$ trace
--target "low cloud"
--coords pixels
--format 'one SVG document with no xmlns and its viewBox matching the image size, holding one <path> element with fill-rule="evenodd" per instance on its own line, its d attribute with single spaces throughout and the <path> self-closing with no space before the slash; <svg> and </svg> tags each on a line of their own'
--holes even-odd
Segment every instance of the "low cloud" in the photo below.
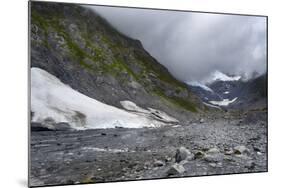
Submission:
<svg viewBox="0 0 281 188">
<path fill-rule="evenodd" d="M 145 49 L 171 72 L 174 76 L 183 81 L 198 81 L 206 79 L 212 73 L 217 70 L 229 74 L 236 75 L 240 75 L 248 78 L 255 74 L 263 74 L 266 70 L 266 17 L 261 17 L 200 13 L 170 11 L 143 9 L 118 8 L 114 7 L 104 7 L 90 6 L 93 9 L 106 19 L 117 29 L 126 35 L 141 41 Z"/>
</svg>

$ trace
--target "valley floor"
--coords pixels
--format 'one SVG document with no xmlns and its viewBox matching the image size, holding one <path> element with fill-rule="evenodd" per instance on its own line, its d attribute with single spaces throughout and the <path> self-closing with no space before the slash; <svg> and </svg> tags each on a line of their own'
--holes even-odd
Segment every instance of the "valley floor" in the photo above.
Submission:
<svg viewBox="0 0 281 188">
<path fill-rule="evenodd" d="M 35 186 L 67 184 L 91 183 L 143 179 L 209 175 L 254 172 L 263 172 L 267 171 L 267 122 L 261 120 L 255 123 L 244 123 L 239 119 L 230 119 L 220 118 L 214 120 L 194 121 L 182 126 L 174 127 L 170 126 L 159 128 L 148 128 L 130 129 L 126 128 L 104 129 L 100 129 L 80 131 L 40 131 L 31 133 L 30 149 L 31 163 L 30 185 Z M 181 147 L 186 147 L 191 153 L 192 157 L 180 164 L 184 167 L 184 171 L 179 170 L 175 173 L 171 173 L 171 167 L 176 163 L 175 158 L 176 150 Z M 233 149 L 240 145 L 240 150 Z"/>
</svg>

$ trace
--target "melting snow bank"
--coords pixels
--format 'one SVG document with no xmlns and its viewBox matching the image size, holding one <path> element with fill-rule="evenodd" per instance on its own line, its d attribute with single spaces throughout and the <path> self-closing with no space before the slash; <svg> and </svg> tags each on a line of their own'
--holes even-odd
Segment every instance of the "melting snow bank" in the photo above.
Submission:
<svg viewBox="0 0 281 188">
<path fill-rule="evenodd" d="M 237 97 L 231 100 L 227 99 L 223 99 L 222 101 L 209 101 L 210 103 L 215 105 L 222 106 L 227 106 L 232 103 L 236 101 L 237 99 Z"/>
<path fill-rule="evenodd" d="M 164 112 L 152 108 L 148 108 L 148 110 L 145 109 L 138 106 L 134 103 L 130 101 L 120 101 L 120 103 L 123 107 L 125 109 L 129 111 L 135 112 L 135 113 L 139 114 L 143 114 L 151 118 L 156 119 L 163 122 L 170 123 L 176 123 L 180 122 L 176 119 L 170 116 Z"/>
<path fill-rule="evenodd" d="M 156 120 L 147 115 L 146 111 L 141 114 L 130 112 L 102 103 L 92 98 L 86 96 L 82 94 L 61 82 L 58 78 L 39 68 L 31 68 L 31 111 L 34 113 L 31 122 L 38 122 L 47 127 L 53 130 L 55 124 L 62 122 L 66 122 L 74 129 L 82 130 L 85 129 L 108 128 L 123 127 L 130 128 L 153 127 L 159 127 L 167 124 Z"/>
</svg>

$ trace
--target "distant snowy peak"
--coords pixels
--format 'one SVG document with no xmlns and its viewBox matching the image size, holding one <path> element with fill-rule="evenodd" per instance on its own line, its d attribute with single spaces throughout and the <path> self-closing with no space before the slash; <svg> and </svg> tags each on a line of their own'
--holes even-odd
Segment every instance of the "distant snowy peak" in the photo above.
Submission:
<svg viewBox="0 0 281 188">
<path fill-rule="evenodd" d="M 211 84 L 217 81 L 237 81 L 241 79 L 241 76 L 230 76 L 223 73 L 219 71 L 216 71 L 212 73 L 205 79 L 200 81 L 186 81 L 185 83 L 191 86 L 195 87 L 199 87 L 205 90 L 213 93 L 214 91 L 211 87 L 210 88 Z M 230 93 L 228 92 L 229 93 L 224 93 L 226 94 Z"/>
<path fill-rule="evenodd" d="M 241 79 L 241 76 L 229 76 L 219 71 L 215 71 L 215 72 L 211 74 L 211 78 L 209 79 L 209 83 L 217 81 L 237 81 Z"/>
</svg>

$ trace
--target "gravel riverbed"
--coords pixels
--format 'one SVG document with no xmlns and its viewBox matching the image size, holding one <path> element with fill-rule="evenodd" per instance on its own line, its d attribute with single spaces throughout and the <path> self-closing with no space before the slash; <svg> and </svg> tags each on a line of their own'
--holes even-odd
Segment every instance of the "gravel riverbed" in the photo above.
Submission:
<svg viewBox="0 0 281 188">
<path fill-rule="evenodd" d="M 256 172 L 267 172 L 267 125 L 266 121 L 261 120 L 254 123 L 245 122 L 238 118 L 226 119 L 219 118 L 212 121 L 204 120 L 189 122 L 185 125 L 169 126 L 158 128 L 151 128 L 129 129 L 125 128 L 105 129 L 99 129 L 80 131 L 33 131 L 31 134 L 30 146 L 31 164 L 30 184 L 34 186 L 67 184 L 93 183 L 143 179 L 152 179 L 174 177 L 182 177 L 221 174 Z M 184 159 L 177 161 L 177 157 L 181 154 L 179 148 L 183 148 Z"/>
</svg>

